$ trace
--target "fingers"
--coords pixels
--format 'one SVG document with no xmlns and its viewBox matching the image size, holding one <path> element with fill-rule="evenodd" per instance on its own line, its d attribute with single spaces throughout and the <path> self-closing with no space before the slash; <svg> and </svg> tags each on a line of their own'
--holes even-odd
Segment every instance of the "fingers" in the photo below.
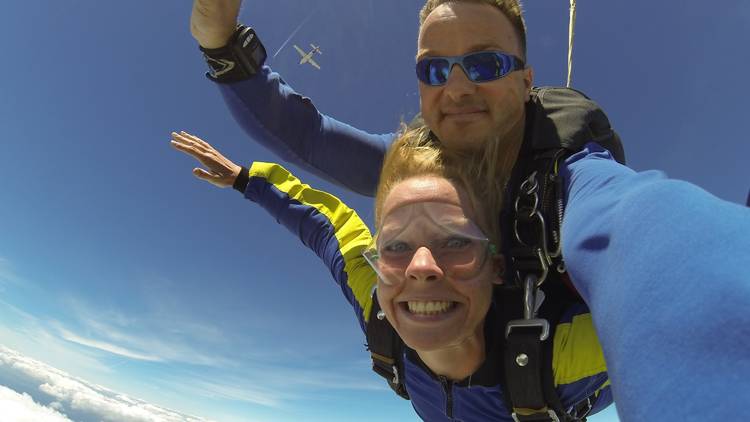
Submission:
<svg viewBox="0 0 750 422">
<path fill-rule="evenodd" d="M 212 147 L 207 143 L 196 137 L 183 132 L 180 133 L 172 132 L 172 139 L 171 144 L 174 148 L 186 153 L 199 161 L 203 164 L 212 168 L 217 165 L 217 162 L 220 161 L 220 154 Z"/>
<path fill-rule="evenodd" d="M 214 173 L 201 168 L 193 168 L 193 174 L 197 177 L 214 185 L 223 188 L 233 185 L 234 178 L 230 176 Z"/>
<path fill-rule="evenodd" d="M 172 132 L 171 135 L 173 141 L 172 144 L 176 146 L 181 146 L 183 151 L 188 152 L 206 153 L 214 149 L 204 141 L 197 137 L 189 134 L 183 131 L 179 133 Z"/>
<path fill-rule="evenodd" d="M 212 182 L 222 177 L 220 175 L 210 172 L 202 168 L 194 168 L 193 170 L 193 174 L 200 179 Z"/>
<path fill-rule="evenodd" d="M 209 149 L 214 149 L 208 143 L 204 141 L 200 138 L 184 131 L 181 131 L 178 135 L 191 141 L 197 145 L 201 147 Z"/>
<path fill-rule="evenodd" d="M 173 140 L 177 141 L 183 145 L 193 147 L 194 150 L 201 153 L 206 156 L 215 156 L 217 157 L 221 155 L 215 148 L 205 141 L 200 138 L 196 136 L 183 131 L 179 132 L 181 133 L 172 132 L 172 136 Z"/>
<path fill-rule="evenodd" d="M 172 147 L 187 154 L 200 161 L 203 159 L 203 153 L 196 151 L 194 147 L 191 146 L 177 140 L 172 140 L 170 143 Z"/>
<path fill-rule="evenodd" d="M 184 152 L 197 160 L 209 170 L 199 168 L 193 169 L 193 174 L 199 178 L 220 187 L 226 187 L 232 185 L 241 167 L 227 159 L 206 142 L 194 135 L 181 131 L 182 132 L 171 132 L 172 141 L 170 142 L 173 147 L 178 150 Z"/>
</svg>

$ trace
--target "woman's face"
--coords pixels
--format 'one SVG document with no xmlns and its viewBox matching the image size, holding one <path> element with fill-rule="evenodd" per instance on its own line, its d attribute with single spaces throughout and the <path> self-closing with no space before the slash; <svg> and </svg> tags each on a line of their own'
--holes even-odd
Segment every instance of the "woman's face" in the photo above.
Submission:
<svg viewBox="0 0 750 422">
<path fill-rule="evenodd" d="M 461 248 L 461 239 L 453 237 L 446 238 L 435 234 L 435 221 L 440 220 L 441 226 L 460 225 L 464 222 L 478 221 L 477 216 L 465 191 L 447 179 L 436 176 L 421 176 L 407 179 L 395 185 L 385 199 L 380 213 L 381 229 L 378 234 L 380 243 L 381 234 L 390 239 L 389 230 L 399 233 L 398 243 L 392 243 L 394 251 L 404 249 L 409 251 L 401 262 L 400 271 L 389 273 L 388 279 L 379 278 L 377 291 L 378 301 L 388 320 L 406 344 L 417 351 L 435 351 L 459 346 L 464 342 L 477 340 L 477 336 L 483 336 L 483 322 L 491 302 L 493 283 L 502 283 L 493 262 L 494 256 L 485 260 L 472 271 L 463 271 L 467 261 L 451 261 L 438 247 L 446 244 L 451 248 Z M 429 208 L 441 210 L 438 217 L 422 218 L 421 208 L 429 212 Z M 403 209 L 415 209 L 408 219 L 403 219 Z M 437 242 L 430 242 L 433 238 L 448 239 Z M 397 219 L 400 213 L 401 221 L 392 222 Z"/>
</svg>

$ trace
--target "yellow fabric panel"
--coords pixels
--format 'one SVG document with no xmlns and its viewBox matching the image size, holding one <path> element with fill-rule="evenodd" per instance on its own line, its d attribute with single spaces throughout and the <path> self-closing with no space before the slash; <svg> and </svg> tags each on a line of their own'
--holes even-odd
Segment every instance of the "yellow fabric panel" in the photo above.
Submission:
<svg viewBox="0 0 750 422">
<path fill-rule="evenodd" d="M 347 275 L 347 283 L 364 313 L 363 317 L 366 322 L 369 318 L 372 301 L 371 295 L 377 279 L 374 271 L 361 254 L 371 241 L 371 232 L 355 211 L 347 206 L 335 196 L 323 191 L 317 190 L 302 182 L 280 165 L 274 163 L 254 162 L 251 167 L 249 173 L 249 177 L 260 177 L 264 178 L 278 189 L 301 203 L 312 207 L 328 218 L 335 230 L 335 235 L 339 244 L 339 249 L 345 261 L 345 266 L 344 270 Z"/>
<path fill-rule="evenodd" d="M 553 371 L 555 385 L 568 384 L 578 381 L 586 377 L 593 376 L 607 370 L 602 350 L 594 328 L 590 313 L 584 313 L 573 317 L 572 322 L 557 324 L 553 346 Z"/>
</svg>

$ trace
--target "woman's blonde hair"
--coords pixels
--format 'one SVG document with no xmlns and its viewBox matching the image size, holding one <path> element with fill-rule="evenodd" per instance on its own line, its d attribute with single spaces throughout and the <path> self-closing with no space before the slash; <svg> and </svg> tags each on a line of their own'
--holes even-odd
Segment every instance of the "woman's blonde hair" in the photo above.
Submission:
<svg viewBox="0 0 750 422">
<path fill-rule="evenodd" d="M 402 126 L 401 134 L 393 143 L 386 154 L 376 194 L 375 211 L 376 227 L 380 224 L 381 212 L 386 196 L 396 184 L 411 177 L 424 176 L 440 176 L 449 179 L 464 189 L 468 194 L 472 207 L 478 214 L 476 222 L 494 244 L 500 246 L 499 216 L 502 209 L 505 188 L 520 148 L 520 144 L 512 145 L 499 139 L 490 139 L 480 151 L 453 151 L 445 149 L 425 125 L 421 118 L 417 117 L 411 124 Z"/>
</svg>

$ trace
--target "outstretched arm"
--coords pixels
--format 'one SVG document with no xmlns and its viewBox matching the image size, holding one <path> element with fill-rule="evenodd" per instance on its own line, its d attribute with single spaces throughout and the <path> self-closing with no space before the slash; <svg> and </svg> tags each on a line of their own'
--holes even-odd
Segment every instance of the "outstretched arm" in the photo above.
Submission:
<svg viewBox="0 0 750 422">
<path fill-rule="evenodd" d="M 371 241 L 370 231 L 354 210 L 349 208 L 334 196 L 304 184 L 278 164 L 255 162 L 245 174 L 241 174 L 242 168 L 224 157 L 209 144 L 197 137 L 184 132 L 178 133 L 172 132 L 172 146 L 193 157 L 209 169 L 193 169 L 193 175 L 220 187 L 233 186 L 244 193 L 245 197 L 257 203 L 269 212 L 276 220 L 294 234 L 326 264 L 343 293 L 354 309 L 363 332 L 371 309 L 371 293 L 376 281 L 375 273 L 360 253 Z"/>
<path fill-rule="evenodd" d="M 750 281 L 750 209 L 721 200 L 689 183 L 668 179 L 658 172 L 637 173 L 615 162 L 598 146 L 590 144 L 586 150 L 571 157 L 561 171 L 566 181 L 568 197 L 563 226 L 563 254 L 573 282 L 590 307 L 608 366 L 615 401 L 622 420 L 648 420 L 666 412 L 671 420 L 734 420 L 750 399 Z M 707 410 L 705 403 L 722 403 Z"/>
<path fill-rule="evenodd" d="M 395 133 L 376 135 L 360 130 L 319 112 L 311 100 L 294 91 L 281 77 L 267 66 L 263 66 L 259 73 L 247 80 L 225 84 L 218 84 L 226 103 L 235 119 L 252 139 L 269 149 L 283 160 L 299 166 L 321 177 L 362 195 L 374 196 L 385 152 L 395 137 Z"/>
<path fill-rule="evenodd" d="M 309 99 L 297 93 L 267 66 L 263 66 L 257 74 L 245 80 L 229 82 L 215 79 L 234 118 L 252 139 L 270 150 L 282 159 L 358 193 L 370 196 L 374 195 L 384 153 L 394 138 L 394 133 L 379 135 L 367 133 L 320 113 Z M 212 49 L 224 47 L 229 41 L 236 27 L 241 0 L 194 0 L 191 18 L 191 33 L 202 47 Z"/>
</svg>

